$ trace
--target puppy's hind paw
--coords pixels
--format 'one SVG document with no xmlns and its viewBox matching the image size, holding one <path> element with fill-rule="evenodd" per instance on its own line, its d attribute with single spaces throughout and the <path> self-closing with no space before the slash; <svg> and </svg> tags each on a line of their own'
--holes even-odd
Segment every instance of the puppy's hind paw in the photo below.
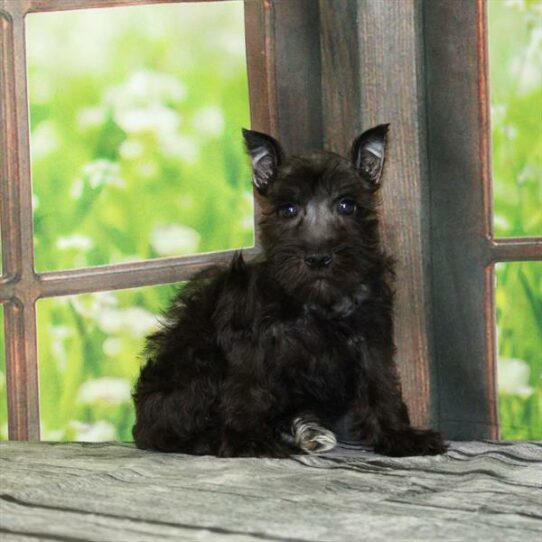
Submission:
<svg viewBox="0 0 542 542">
<path fill-rule="evenodd" d="M 306 453 L 313 454 L 326 452 L 336 447 L 337 441 L 335 434 L 331 431 L 323 427 L 316 422 L 302 417 L 296 417 L 292 423 L 292 434 L 295 445 Z"/>
<path fill-rule="evenodd" d="M 402 431 L 391 432 L 383 436 L 374 446 L 375 452 L 390 456 L 399 457 L 425 455 L 435 455 L 445 453 L 448 447 L 441 437 L 439 433 L 429 430 L 419 430 L 410 428 Z"/>
</svg>

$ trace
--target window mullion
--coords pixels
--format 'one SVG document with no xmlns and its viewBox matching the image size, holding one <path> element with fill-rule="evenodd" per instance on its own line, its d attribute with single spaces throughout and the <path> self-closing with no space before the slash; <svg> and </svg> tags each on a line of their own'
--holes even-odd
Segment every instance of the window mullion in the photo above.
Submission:
<svg viewBox="0 0 542 542">
<path fill-rule="evenodd" d="M 139 5 L 145 5 L 169 3 L 179 3 L 221 1 L 226 0 L 27 0 L 20 3 L 25 5 L 24 11 L 27 13 L 36 12 L 43 12 L 97 8 L 124 7 Z"/>
<path fill-rule="evenodd" d="M 40 436 L 39 417 L 39 392 L 36 335 L 36 312 L 34 303 L 26 304 L 15 302 L 6 305 L 4 309 L 4 321 L 6 341 L 6 357 L 8 404 L 8 427 L 10 440 L 39 440 Z"/>
<path fill-rule="evenodd" d="M 489 260 L 492 262 L 519 261 L 542 260 L 542 237 L 522 237 L 520 238 L 503 238 L 491 240 L 489 248 Z"/>
<path fill-rule="evenodd" d="M 8 388 L 8 417 L 10 439 L 39 439 L 39 403 L 35 308 L 36 280 L 33 269 L 32 195 L 30 169 L 29 135 L 24 28 L 23 12 L 13 12 L 10 19 L 2 18 L 2 135 L 6 158 L 2 172 L 2 225 L 4 290 L 12 293 L 5 308 L 5 319 L 6 353 Z"/>
<path fill-rule="evenodd" d="M 78 269 L 73 269 L 43 273 L 38 275 L 38 298 L 50 297 L 139 287 L 179 282 L 188 279 L 198 272 L 215 266 L 229 263 L 237 250 L 229 250 L 218 252 L 198 254 L 189 256 L 124 263 Z M 260 255 L 260 249 L 256 247 L 242 250 L 246 261 L 250 261 Z"/>
</svg>

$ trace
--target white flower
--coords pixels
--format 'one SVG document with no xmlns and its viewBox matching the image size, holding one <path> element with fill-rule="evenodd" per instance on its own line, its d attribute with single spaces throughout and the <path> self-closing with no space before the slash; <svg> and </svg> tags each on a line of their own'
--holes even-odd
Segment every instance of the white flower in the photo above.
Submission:
<svg viewBox="0 0 542 542">
<path fill-rule="evenodd" d="M 513 140 L 517 138 L 518 132 L 517 128 L 513 125 L 509 124 L 508 125 L 504 124 L 502 128 L 503 133 L 509 140 Z"/>
<path fill-rule="evenodd" d="M 100 314 L 112 307 L 117 306 L 118 300 L 115 294 L 110 292 L 98 292 L 90 295 L 78 296 L 72 296 L 69 300 L 75 311 L 82 316 L 86 318 L 96 319 Z"/>
<path fill-rule="evenodd" d="M 63 237 L 59 237 L 56 242 L 56 245 L 59 250 L 66 250 L 75 249 L 81 251 L 87 251 L 92 248 L 94 243 L 91 239 L 87 237 L 82 235 L 74 234 L 74 235 Z"/>
<path fill-rule="evenodd" d="M 530 367 L 526 362 L 520 359 L 507 358 L 499 358 L 497 367 L 498 371 L 498 386 L 499 392 L 502 392 L 520 396 L 525 398 L 530 396 L 533 392 L 533 388 L 528 385 L 529 381 Z"/>
<path fill-rule="evenodd" d="M 121 188 L 125 187 L 126 183 L 120 176 L 120 164 L 106 159 L 98 159 L 84 165 L 82 169 L 82 176 L 75 180 L 70 191 L 70 195 L 75 199 L 80 198 L 86 185 L 95 190 L 103 185 L 115 186 Z"/>
<path fill-rule="evenodd" d="M 124 328 L 127 331 L 135 338 L 143 337 L 154 331 L 157 328 L 158 320 L 157 316 L 139 307 L 132 307 L 123 310 L 121 316 Z"/>
<path fill-rule="evenodd" d="M 106 118 L 106 112 L 104 108 L 100 106 L 94 106 L 85 108 L 80 111 L 77 116 L 77 123 L 80 129 L 92 128 L 101 125 L 105 122 Z"/>
<path fill-rule="evenodd" d="M 95 442 L 115 440 L 116 434 L 116 429 L 111 423 L 102 420 L 92 424 L 87 424 L 74 420 L 69 423 L 69 428 L 75 431 L 74 441 Z"/>
<path fill-rule="evenodd" d="M 139 71 L 133 73 L 126 82 L 110 89 L 107 93 L 105 99 L 112 109 L 115 122 L 124 130 L 129 133 L 154 133 L 158 135 L 173 134 L 177 131 L 181 118 L 176 110 L 163 104 L 176 104 L 184 99 L 186 92 L 184 86 L 174 77 L 168 74 L 146 71 Z"/>
<path fill-rule="evenodd" d="M 507 113 L 507 104 L 492 104 L 490 107 L 490 114 L 492 121 L 495 125 L 503 123 L 506 117 Z"/>
<path fill-rule="evenodd" d="M 122 333 L 129 334 L 134 338 L 140 338 L 147 335 L 156 329 L 158 322 L 157 316 L 139 307 L 131 307 L 126 309 L 105 309 L 96 315 L 96 321 L 101 330 L 109 334 L 118 334 Z"/>
<path fill-rule="evenodd" d="M 142 155 L 144 150 L 143 144 L 139 141 L 131 139 L 127 139 L 120 145 L 119 152 L 121 156 L 125 159 L 135 159 Z"/>
<path fill-rule="evenodd" d="M 65 344 L 65 340 L 73 335 L 74 333 L 73 329 L 67 326 L 57 325 L 51 325 L 49 328 L 49 333 L 52 339 L 51 347 L 54 359 L 58 369 L 62 372 L 66 371 L 68 360 L 68 355 Z"/>
<path fill-rule="evenodd" d="M 495 212 L 493 219 L 494 226 L 499 229 L 507 231 L 509 230 L 511 226 L 509 221 L 508 218 L 500 214 L 496 213 Z"/>
<path fill-rule="evenodd" d="M 222 110 L 216 106 L 209 106 L 199 110 L 194 116 L 192 123 L 196 131 L 197 131 L 204 135 L 212 137 L 220 135 L 223 132 L 225 124 L 224 116 Z"/>
<path fill-rule="evenodd" d="M 198 159 L 199 153 L 198 146 L 192 138 L 175 134 L 164 134 L 160 139 L 160 147 L 164 154 L 164 155 L 179 158 L 188 163 L 193 163 Z"/>
<path fill-rule="evenodd" d="M 73 199 L 78 199 L 82 196 L 84 185 L 83 179 L 79 178 L 80 179 L 76 179 L 70 190 L 70 194 Z"/>
<path fill-rule="evenodd" d="M 149 161 L 139 162 L 138 161 L 137 170 L 141 177 L 145 178 L 149 178 L 157 174 L 158 168 L 155 162 Z"/>
<path fill-rule="evenodd" d="M 197 252 L 200 240 L 200 236 L 197 231 L 184 225 L 176 224 L 162 225 L 156 226 L 151 233 L 151 246 L 156 253 L 161 256 L 168 256 L 189 254 L 193 254 Z"/>
<path fill-rule="evenodd" d="M 180 122 L 180 115 L 174 110 L 159 104 L 144 107 L 124 109 L 114 112 L 114 117 L 117 124 L 127 133 L 138 133 L 149 132 L 157 134 L 177 132 Z"/>
<path fill-rule="evenodd" d="M 517 184 L 523 184 L 531 179 L 534 180 L 537 178 L 542 178 L 542 168 L 537 167 L 534 163 L 530 163 L 525 165 L 520 172 L 517 177 Z M 542 188 L 542 184 L 538 185 Z"/>
<path fill-rule="evenodd" d="M 136 106 L 142 106 L 154 103 L 167 102 L 179 102 L 183 100 L 186 95 L 186 90 L 183 84 L 175 77 L 169 74 L 143 70 L 132 73 L 128 79 L 123 83 L 110 89 L 106 95 L 106 99 L 116 110 Z"/>
<path fill-rule="evenodd" d="M 102 348 L 105 354 L 109 357 L 113 358 L 119 355 L 123 348 L 123 342 L 121 339 L 114 337 L 108 337 L 103 343 Z"/>
<path fill-rule="evenodd" d="M 32 74 L 29 82 L 30 86 L 29 90 L 31 103 L 36 104 L 44 104 L 48 105 L 54 93 L 55 84 L 52 80 L 54 79 L 48 70 L 41 70 L 39 71 L 34 71 Z M 41 67 L 46 64 L 40 63 Z"/>
<path fill-rule="evenodd" d="M 48 155 L 58 149 L 60 143 L 57 129 L 52 121 L 41 121 L 32 132 L 31 137 L 31 153 L 34 160 L 42 158 Z"/>
<path fill-rule="evenodd" d="M 508 7 L 513 8 L 524 9 L 525 7 L 525 0 L 504 0 L 505 5 Z"/>
<path fill-rule="evenodd" d="M 120 177 L 120 166 L 118 163 L 105 159 L 98 159 L 84 165 L 82 170 L 84 181 L 88 183 L 92 189 L 96 189 L 103 184 L 108 185 L 112 185 L 120 187 L 125 187 L 125 182 Z"/>
<path fill-rule="evenodd" d="M 129 381 L 123 378 L 107 377 L 100 378 L 86 381 L 79 387 L 77 398 L 78 402 L 85 404 L 89 404 L 104 403 L 108 405 L 117 405 L 131 400 L 131 386 Z"/>
<path fill-rule="evenodd" d="M 239 33 L 226 32 L 222 34 L 219 47 L 221 51 L 223 51 L 230 55 L 236 60 L 240 58 L 245 58 L 246 52 L 246 46 L 244 40 L 240 37 Z"/>
</svg>

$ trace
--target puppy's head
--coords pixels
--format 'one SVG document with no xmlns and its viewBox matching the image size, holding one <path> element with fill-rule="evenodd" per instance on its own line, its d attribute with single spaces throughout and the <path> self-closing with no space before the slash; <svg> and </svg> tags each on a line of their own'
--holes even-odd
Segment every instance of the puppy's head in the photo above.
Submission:
<svg viewBox="0 0 542 542">
<path fill-rule="evenodd" d="M 354 293 L 379 260 L 380 254 L 376 229 L 375 194 L 379 187 L 384 161 L 388 125 L 380 125 L 365 132 L 354 140 L 349 159 L 326 151 L 312 152 L 298 156 L 286 157 L 278 141 L 266 134 L 248 130 L 243 131 L 246 145 L 252 161 L 253 183 L 258 193 L 262 210 L 261 239 L 272 273 L 285 290 L 308 303 L 331 304 Z"/>
</svg>

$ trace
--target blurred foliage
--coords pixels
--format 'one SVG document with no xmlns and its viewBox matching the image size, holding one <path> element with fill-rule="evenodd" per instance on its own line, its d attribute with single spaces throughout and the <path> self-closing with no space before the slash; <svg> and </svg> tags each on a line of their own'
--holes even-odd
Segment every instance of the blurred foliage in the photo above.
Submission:
<svg viewBox="0 0 542 542">
<path fill-rule="evenodd" d="M 31 15 L 27 18 L 36 265 L 42 271 L 252 245 L 253 233 L 249 169 L 241 146 L 240 127 L 249 125 L 248 103 L 241 3 L 139 7 Z M 130 440 L 133 420 L 130 391 L 139 369 L 139 356 L 145 335 L 156 326 L 156 316 L 173 295 L 173 285 L 42 300 L 38 305 L 42 438 L 56 440 Z M 497 236 L 541 235 L 542 109 L 541 12 L 538 0 L 488 0 L 489 12 L 495 230 Z M 497 266 L 497 299 L 499 403 L 503 439 L 542 438 L 542 263 L 510 263 Z M 7 438 L 5 379 L 0 373 L 0 438 Z M 3 348 L 0 343 L 0 372 L 5 373 Z"/>
<path fill-rule="evenodd" d="M 494 223 L 496 237 L 542 235 L 542 15 L 542 1 L 535 2 L 490 0 L 488 4 L 489 12 L 489 40 L 491 111 L 493 151 L 493 187 L 495 208 Z"/>
<path fill-rule="evenodd" d="M 249 126 L 248 91 L 244 45 L 242 2 L 206 5 L 165 5 L 53 13 L 30 15 L 27 19 L 27 34 L 36 261 L 37 270 L 51 270 L 249 246 L 253 243 L 251 190 L 248 164 L 242 147 L 241 126 Z M 92 41 L 79 38 L 92 33 Z"/>
<path fill-rule="evenodd" d="M 134 420 L 131 391 L 138 373 L 145 336 L 154 330 L 158 322 L 157 316 L 174 294 L 176 287 L 166 285 L 116 292 L 104 292 L 43 300 L 38 303 L 39 326 L 38 339 L 40 358 L 40 401 L 42 428 L 42 438 L 49 440 L 132 440 L 131 430 Z"/>
<path fill-rule="evenodd" d="M 496 237 L 542 235 L 542 3 L 538 1 L 502 1 L 490 0 L 488 4 L 489 12 L 489 35 L 491 110 L 493 153 L 494 228 Z M 496 266 L 497 285 L 496 302 L 498 337 L 498 376 L 501 435 L 503 439 L 542 439 L 542 264 L 537 262 L 500 264 Z"/>
</svg>

